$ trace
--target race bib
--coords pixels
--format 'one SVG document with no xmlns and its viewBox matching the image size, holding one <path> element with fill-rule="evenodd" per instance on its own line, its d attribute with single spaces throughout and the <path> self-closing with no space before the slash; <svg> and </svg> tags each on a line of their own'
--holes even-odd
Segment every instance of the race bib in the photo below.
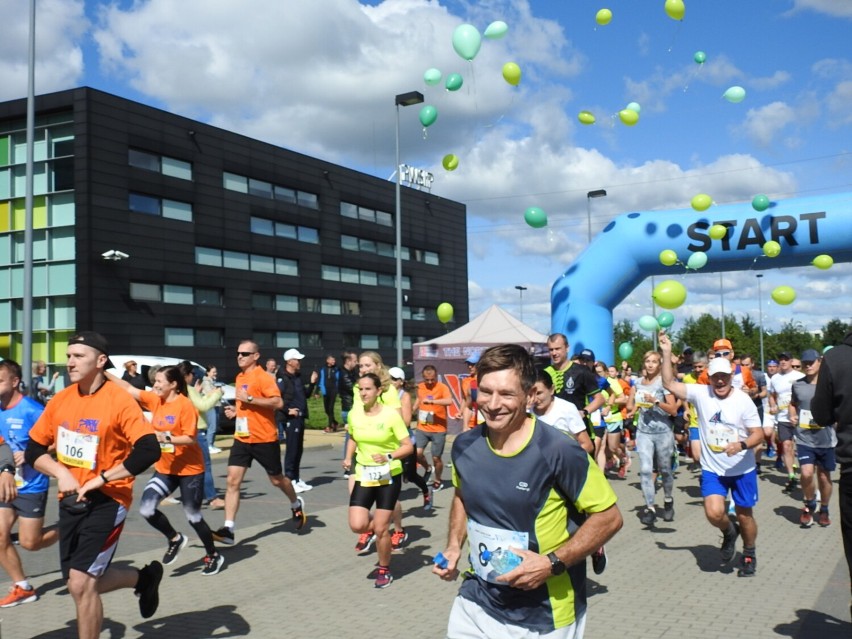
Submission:
<svg viewBox="0 0 852 639">
<path fill-rule="evenodd" d="M 360 481 L 361 485 L 367 487 L 378 486 L 390 484 L 392 479 L 391 474 L 390 462 L 377 466 L 361 466 Z"/>
<path fill-rule="evenodd" d="M 799 412 L 799 427 L 805 429 L 820 429 L 823 427 L 818 424 L 814 422 L 812 414 L 810 410 L 800 409 Z"/>
<path fill-rule="evenodd" d="M 66 465 L 93 470 L 96 465 L 97 451 L 99 440 L 97 435 L 74 432 L 59 426 L 58 432 L 56 453 L 59 461 Z"/>
<path fill-rule="evenodd" d="M 24 485 L 24 480 L 22 474 L 21 476 L 21 471 L 20 467 L 16 467 L 15 474 L 15 480 L 16 488 L 21 489 Z"/>
<path fill-rule="evenodd" d="M 250 435 L 248 421 L 247 417 L 237 417 L 235 421 L 235 436 L 239 437 L 248 438 Z"/>
<path fill-rule="evenodd" d="M 418 410 L 418 421 L 423 424 L 434 424 L 435 413 L 432 411 L 422 410 Z"/>
<path fill-rule="evenodd" d="M 707 442 L 710 450 L 717 453 L 724 452 L 727 448 L 729 444 L 738 441 L 737 433 L 734 429 L 721 424 L 709 424 L 707 430 Z"/>
<path fill-rule="evenodd" d="M 469 518 L 467 528 L 469 544 L 469 559 L 474 572 L 481 578 L 491 583 L 500 583 L 495 580 L 502 574 L 491 565 L 491 561 L 484 558 L 489 554 L 493 555 L 499 549 L 506 551 L 511 547 L 529 550 L 529 534 L 525 532 L 513 531 L 482 525 Z"/>
</svg>

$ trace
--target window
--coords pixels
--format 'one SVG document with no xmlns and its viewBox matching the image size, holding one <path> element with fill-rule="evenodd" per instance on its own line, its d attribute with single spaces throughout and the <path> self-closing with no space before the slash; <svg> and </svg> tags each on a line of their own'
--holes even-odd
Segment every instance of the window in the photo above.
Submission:
<svg viewBox="0 0 852 639">
<path fill-rule="evenodd" d="M 360 342 L 360 349 L 366 349 L 375 350 L 379 348 L 379 339 L 378 335 L 361 335 Z"/>
<path fill-rule="evenodd" d="M 386 212 L 380 211 L 376 211 L 376 222 L 381 225 L 392 227 L 393 225 L 393 218 L 391 214 Z"/>
<path fill-rule="evenodd" d="M 188 180 L 192 180 L 192 167 L 191 163 L 176 159 L 163 156 L 161 159 L 161 170 L 163 175 Z"/>
<path fill-rule="evenodd" d="M 195 263 L 199 265 L 222 267 L 222 254 L 221 250 L 217 249 L 202 247 L 196 247 L 195 252 Z"/>
<path fill-rule="evenodd" d="M 275 258 L 275 273 L 281 275 L 294 276 L 298 276 L 298 262 L 294 260 L 282 258 Z"/>
<path fill-rule="evenodd" d="M 275 301 L 275 310 L 285 312 L 298 312 L 299 308 L 299 300 L 297 296 L 283 295 L 277 295 Z"/>
<path fill-rule="evenodd" d="M 319 232 L 317 229 L 309 227 L 299 226 L 298 229 L 298 240 L 302 242 L 314 244 L 319 244 Z"/>
<path fill-rule="evenodd" d="M 156 172 L 160 172 L 160 158 L 156 155 L 133 149 L 129 149 L 128 156 L 129 165 L 134 167 Z"/>
<path fill-rule="evenodd" d="M 172 200 L 164 199 L 162 201 L 162 216 L 166 218 L 189 222 L 192 222 L 192 205 L 188 203 L 180 202 Z"/>
<path fill-rule="evenodd" d="M 274 236 L 275 232 L 275 226 L 274 221 L 252 216 L 250 222 L 250 229 L 251 233 L 269 236 Z"/>
<path fill-rule="evenodd" d="M 201 347 L 220 347 L 224 345 L 223 338 L 223 332 L 219 329 L 195 329 L 194 340 L 194 346 Z"/>
<path fill-rule="evenodd" d="M 251 270 L 256 272 L 269 273 L 274 273 L 275 269 L 275 262 L 274 257 L 257 255 L 251 255 Z"/>
<path fill-rule="evenodd" d="M 341 248 L 348 250 L 358 250 L 359 242 L 358 238 L 353 236 L 345 235 L 341 235 Z"/>
<path fill-rule="evenodd" d="M 51 182 L 49 189 L 51 191 L 59 191 L 70 190 L 74 188 L 74 157 L 67 157 L 55 160 L 51 164 L 50 178 Z"/>
<path fill-rule="evenodd" d="M 245 177 L 231 173 L 223 172 L 223 187 L 228 190 L 231 190 L 242 193 L 248 193 L 248 179 Z"/>
<path fill-rule="evenodd" d="M 222 292 L 220 289 L 208 288 L 196 288 L 194 291 L 194 301 L 196 305 L 222 307 Z"/>
<path fill-rule="evenodd" d="M 366 285 L 376 286 L 378 283 L 377 278 L 377 273 L 370 271 L 362 270 L 360 273 L 360 283 Z"/>
<path fill-rule="evenodd" d="M 243 270 L 249 270 L 249 255 L 245 253 L 224 250 L 223 253 L 223 266 L 226 268 L 231 268 Z"/>
<path fill-rule="evenodd" d="M 306 332 L 308 333 L 299 333 L 299 346 L 303 348 L 321 348 L 322 346 L 321 333 Z"/>
<path fill-rule="evenodd" d="M 129 193 L 129 207 L 131 211 L 159 216 L 160 214 L 160 202 L 158 198 L 134 193 Z"/>
<path fill-rule="evenodd" d="M 143 301 L 152 301 L 157 302 L 161 301 L 161 290 L 160 285 L 135 282 L 130 282 L 130 295 L 131 299 Z"/>
<path fill-rule="evenodd" d="M 347 315 L 360 315 L 360 302 L 354 301 L 341 301 L 342 314 Z"/>
<path fill-rule="evenodd" d="M 301 345 L 299 335 L 297 332 L 283 331 L 278 331 L 275 335 L 275 346 L 283 349 Z"/>
<path fill-rule="evenodd" d="M 175 177 L 188 180 L 192 180 L 192 165 L 188 162 L 135 149 L 128 149 L 128 161 L 130 166 L 154 172 L 161 173 L 166 176 Z"/>
<path fill-rule="evenodd" d="M 364 207 L 358 207 L 358 218 L 363 221 L 375 222 L 375 210 Z"/>
<path fill-rule="evenodd" d="M 194 295 L 192 286 L 169 285 L 167 284 L 163 286 L 163 301 L 166 303 L 193 305 L 194 301 Z"/>
<path fill-rule="evenodd" d="M 222 329 L 198 329 L 179 327 L 166 327 L 164 334 L 165 346 L 182 347 L 221 347 L 224 343 Z"/>
<path fill-rule="evenodd" d="M 354 219 L 358 219 L 358 209 L 357 205 L 351 203 L 345 202 L 341 202 L 340 206 L 340 210 L 341 216 Z"/>
<path fill-rule="evenodd" d="M 223 172 L 223 187 L 226 189 L 262 198 L 295 204 L 302 207 L 312 209 L 319 209 L 318 194 L 296 190 L 264 181 L 227 172 Z"/>
<path fill-rule="evenodd" d="M 424 263 L 431 265 L 436 265 L 436 266 L 440 264 L 439 257 L 438 253 L 430 251 L 424 251 Z"/>
<path fill-rule="evenodd" d="M 319 299 L 315 298 L 300 298 L 299 303 L 300 311 L 308 313 L 317 313 L 321 311 L 321 303 Z"/>
<path fill-rule="evenodd" d="M 252 233 L 269 236 L 273 236 L 315 244 L 319 244 L 319 233 L 318 229 L 310 227 L 300 226 L 278 222 L 263 218 L 252 216 L 250 222 L 250 229 Z"/>
<path fill-rule="evenodd" d="M 321 299 L 321 313 L 328 315 L 341 315 L 341 304 L 339 300 L 331 299 Z"/>
<path fill-rule="evenodd" d="M 256 310 L 272 310 L 274 307 L 274 295 L 265 293 L 252 293 L 252 308 Z"/>
<path fill-rule="evenodd" d="M 171 219 L 190 222 L 192 221 L 192 204 L 166 199 L 161 200 L 155 197 L 136 193 L 129 193 L 129 208 L 131 211 L 150 215 L 160 216 Z"/>
<path fill-rule="evenodd" d="M 293 225 L 280 223 L 275 223 L 275 232 L 276 236 L 281 237 L 287 239 L 298 239 L 297 227 Z"/>
<path fill-rule="evenodd" d="M 340 268 L 338 267 L 323 264 L 321 267 L 321 279 L 329 281 L 340 281 Z"/>
<path fill-rule="evenodd" d="M 293 203 L 297 203 L 296 191 L 283 187 L 275 185 L 274 190 L 274 196 L 276 200 L 281 201 Z"/>
<path fill-rule="evenodd" d="M 297 200 L 298 198 L 298 205 L 307 208 L 317 210 L 319 209 L 318 196 L 313 193 L 298 191 Z"/>
<path fill-rule="evenodd" d="M 267 199 L 273 199 L 273 191 L 272 184 L 262 181 L 249 178 L 248 185 L 248 191 L 249 195 L 261 197 Z"/>
<path fill-rule="evenodd" d="M 194 346 L 194 336 L 192 328 L 166 327 L 165 330 L 164 340 L 166 346 L 175 347 L 190 347 Z"/>
<path fill-rule="evenodd" d="M 357 283 L 361 283 L 360 272 L 358 269 L 343 267 L 340 270 L 340 282 L 359 284 Z"/>
</svg>

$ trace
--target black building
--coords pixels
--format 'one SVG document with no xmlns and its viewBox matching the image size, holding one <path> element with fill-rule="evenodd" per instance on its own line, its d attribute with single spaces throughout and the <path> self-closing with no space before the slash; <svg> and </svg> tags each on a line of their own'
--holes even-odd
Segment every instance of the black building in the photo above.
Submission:
<svg viewBox="0 0 852 639">
<path fill-rule="evenodd" d="M 242 338 L 255 338 L 264 354 L 280 358 L 285 348 L 298 347 L 317 365 L 325 353 L 338 353 L 344 348 L 379 350 L 389 365 L 396 364 L 395 184 L 96 90 L 81 88 L 36 97 L 33 306 L 34 310 L 33 359 L 64 364 L 67 339 L 75 329 L 95 329 L 107 335 L 116 353 L 185 357 L 234 371 L 234 348 Z M 434 310 L 443 300 L 454 304 L 456 326 L 468 320 L 466 214 L 462 204 L 402 186 L 402 226 L 405 354 L 410 360 L 411 344 L 444 332 Z M 26 100 L 0 103 L 0 355 L 21 360 L 23 292 Z"/>
</svg>

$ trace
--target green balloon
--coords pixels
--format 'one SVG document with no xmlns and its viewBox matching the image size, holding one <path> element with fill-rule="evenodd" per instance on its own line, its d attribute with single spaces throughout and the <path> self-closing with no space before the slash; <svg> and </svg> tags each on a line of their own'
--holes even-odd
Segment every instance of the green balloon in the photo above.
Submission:
<svg viewBox="0 0 852 639">
<path fill-rule="evenodd" d="M 528 225 L 534 228 L 541 228 L 547 225 L 547 215 L 540 207 L 530 207 L 525 210 L 524 217 L 525 220 Z"/>
<path fill-rule="evenodd" d="M 424 81 L 427 85 L 431 86 L 435 86 L 441 81 L 442 75 L 441 71 L 436 68 L 429 68 L 424 73 Z"/>
<path fill-rule="evenodd" d="M 442 302 L 444 303 L 439 304 L 436 310 L 437 316 L 440 322 L 445 324 L 451 321 L 453 317 L 454 311 L 453 306 L 446 302 Z"/>
<path fill-rule="evenodd" d="M 760 194 L 754 197 L 752 201 L 752 206 L 757 212 L 762 212 L 769 208 L 770 204 L 769 198 L 766 195 Z"/>
<path fill-rule="evenodd" d="M 661 251 L 659 255 L 659 259 L 662 264 L 666 266 L 672 266 L 677 263 L 677 256 L 676 252 L 670 249 L 666 249 Z"/>
<path fill-rule="evenodd" d="M 494 21 L 487 27 L 483 34 L 486 38 L 493 39 L 498 39 L 504 37 L 508 30 L 508 25 L 502 21 Z"/>
<path fill-rule="evenodd" d="M 640 317 L 638 321 L 640 328 L 646 331 L 653 332 L 659 330 L 659 326 L 656 318 L 651 315 L 645 315 Z"/>
<path fill-rule="evenodd" d="M 629 359 L 632 355 L 634 351 L 633 347 L 629 342 L 624 342 L 619 345 L 618 349 L 618 353 L 621 359 L 625 360 Z"/>
<path fill-rule="evenodd" d="M 430 105 L 426 105 L 420 110 L 419 117 L 421 123 L 424 127 L 428 127 L 432 125 L 436 120 L 438 115 L 437 110 L 434 106 Z"/>
<path fill-rule="evenodd" d="M 657 322 L 661 328 L 668 328 L 674 323 L 675 319 L 674 315 L 670 312 L 664 311 L 657 316 Z"/>
<path fill-rule="evenodd" d="M 657 305 L 665 309 L 674 309 L 680 306 L 685 302 L 687 295 L 686 288 L 679 282 L 675 280 L 665 280 L 654 287 L 652 296 Z"/>
<path fill-rule="evenodd" d="M 475 58 L 481 47 L 481 35 L 475 27 L 469 24 L 461 24 L 454 31 L 452 39 L 453 47 L 457 54 L 464 59 L 469 61 Z"/>
<path fill-rule="evenodd" d="M 701 51 L 697 51 L 694 55 L 694 59 L 695 63 L 699 64 L 703 64 L 706 60 L 706 56 L 705 52 Z"/>
<path fill-rule="evenodd" d="M 461 75 L 457 73 L 452 74 L 448 75 L 445 86 L 448 91 L 457 91 L 462 87 L 463 83 L 463 79 Z"/>
<path fill-rule="evenodd" d="M 698 251 L 691 254 L 687 261 L 687 267 L 693 270 L 697 270 L 703 268 L 707 263 L 708 259 L 707 254 L 701 251 Z"/>
<path fill-rule="evenodd" d="M 771 294 L 772 299 L 779 305 L 790 305 L 796 298 L 796 292 L 789 286 L 784 285 L 774 288 Z"/>
<path fill-rule="evenodd" d="M 732 103 L 737 103 L 742 102 L 746 95 L 745 89 L 739 86 L 733 86 L 724 91 L 723 97 L 728 101 Z"/>
</svg>

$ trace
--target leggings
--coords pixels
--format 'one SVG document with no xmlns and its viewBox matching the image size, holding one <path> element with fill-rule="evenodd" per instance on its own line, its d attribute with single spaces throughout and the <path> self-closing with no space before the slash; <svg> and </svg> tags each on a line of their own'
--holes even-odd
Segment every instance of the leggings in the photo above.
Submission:
<svg viewBox="0 0 852 639">
<path fill-rule="evenodd" d="M 140 513 L 150 525 L 163 534 L 170 541 L 177 535 L 177 531 L 173 528 L 169 520 L 158 508 L 159 502 L 180 487 L 181 491 L 180 496 L 186 518 L 197 534 L 203 544 L 208 555 L 216 554 L 212 532 L 201 514 L 204 474 L 186 476 L 168 475 L 155 472 L 146 485 L 140 503 Z"/>
</svg>

